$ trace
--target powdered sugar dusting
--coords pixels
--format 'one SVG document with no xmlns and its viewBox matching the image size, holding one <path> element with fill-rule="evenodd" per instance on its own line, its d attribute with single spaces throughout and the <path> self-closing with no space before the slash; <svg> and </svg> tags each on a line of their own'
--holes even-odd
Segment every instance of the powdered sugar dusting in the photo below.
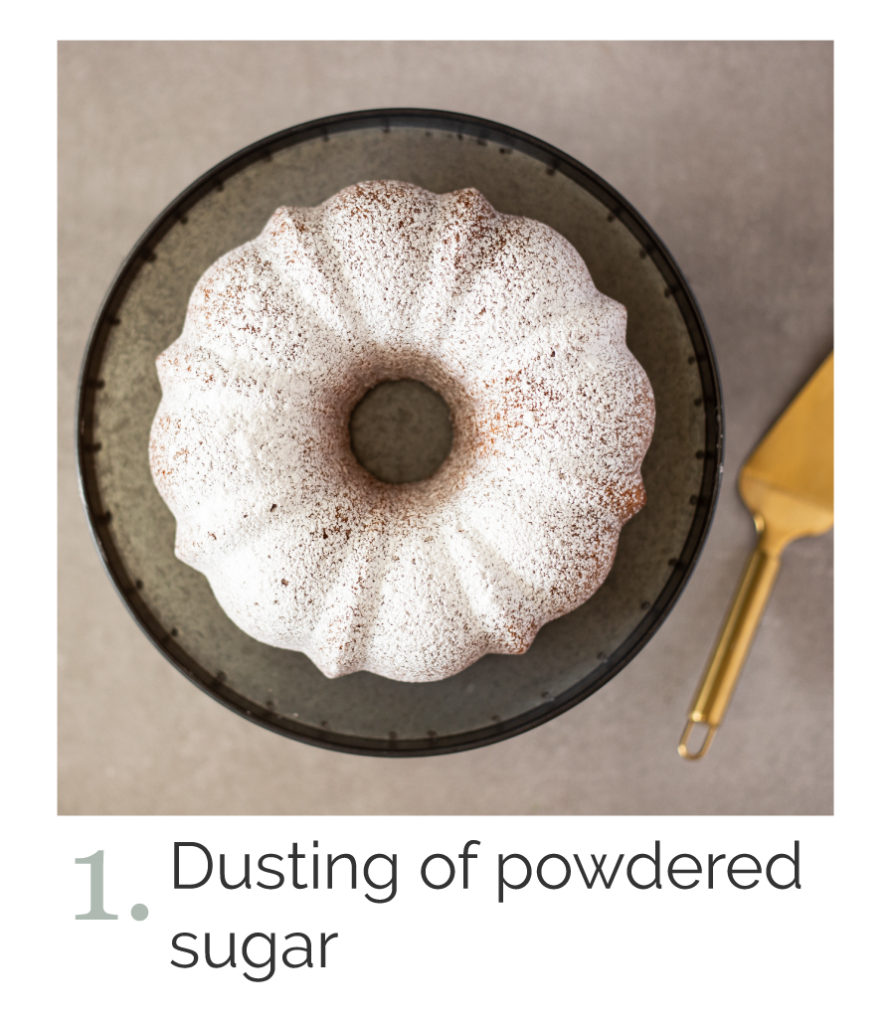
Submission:
<svg viewBox="0 0 895 1024">
<path fill-rule="evenodd" d="M 648 379 L 625 345 L 625 309 L 597 291 L 582 259 L 567 240 L 539 221 L 499 213 L 473 188 L 439 196 L 408 183 L 363 182 L 343 190 L 317 208 L 278 208 L 259 237 L 223 256 L 202 276 L 191 297 L 182 334 L 157 360 L 163 393 L 150 438 L 150 463 L 157 487 L 177 520 L 176 555 L 206 575 L 220 604 L 236 624 L 260 641 L 306 653 L 328 677 L 364 669 L 410 683 L 446 678 L 489 652 L 522 653 L 543 624 L 579 606 L 601 585 L 612 564 L 620 528 L 645 502 L 640 466 L 653 432 L 654 402 Z M 367 390 L 386 379 L 418 379 L 443 396 L 451 411 L 454 442 L 450 455 L 431 478 L 416 483 L 387 484 L 370 477 L 350 452 L 349 413 Z"/>
</svg>

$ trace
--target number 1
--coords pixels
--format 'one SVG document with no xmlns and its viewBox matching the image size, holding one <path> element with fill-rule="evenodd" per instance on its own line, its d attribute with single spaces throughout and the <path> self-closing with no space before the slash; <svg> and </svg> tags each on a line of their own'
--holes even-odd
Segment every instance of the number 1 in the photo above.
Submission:
<svg viewBox="0 0 895 1024">
<path fill-rule="evenodd" d="M 103 868 L 104 850 L 99 850 L 88 857 L 74 859 L 76 864 L 90 864 L 90 908 L 87 913 L 74 915 L 77 920 L 104 920 L 117 919 L 117 915 L 105 912 L 103 905 Z"/>
</svg>

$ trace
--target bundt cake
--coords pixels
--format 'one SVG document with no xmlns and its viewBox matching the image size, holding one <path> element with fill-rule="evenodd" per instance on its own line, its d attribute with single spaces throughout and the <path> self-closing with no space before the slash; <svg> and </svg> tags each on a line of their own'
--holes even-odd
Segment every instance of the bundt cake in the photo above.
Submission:
<svg viewBox="0 0 895 1024">
<path fill-rule="evenodd" d="M 305 653 L 329 678 L 364 669 L 399 681 L 422 682 L 450 677 L 488 652 L 523 653 L 543 624 L 576 608 L 593 594 L 610 571 L 621 527 L 645 502 L 640 466 L 653 432 L 654 402 L 648 378 L 625 345 L 626 309 L 598 291 L 575 247 L 553 229 L 532 219 L 498 213 L 475 188 L 441 195 L 398 181 L 371 181 L 345 188 L 315 208 L 278 208 L 257 238 L 224 255 L 201 277 L 190 298 L 182 334 L 156 360 L 163 396 L 150 433 L 150 463 L 156 487 L 176 518 L 176 555 L 206 576 L 221 607 L 240 628 L 261 642 Z M 348 421 L 359 400 L 378 382 L 415 379 L 442 395 L 450 410 L 454 444 L 433 476 L 414 483 L 388 484 L 367 473 L 352 453 Z"/>
</svg>

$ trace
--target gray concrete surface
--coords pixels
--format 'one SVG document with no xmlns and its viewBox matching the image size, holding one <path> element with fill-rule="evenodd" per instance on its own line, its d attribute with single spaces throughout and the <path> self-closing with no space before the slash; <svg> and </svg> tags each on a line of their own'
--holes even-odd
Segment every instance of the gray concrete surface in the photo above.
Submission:
<svg viewBox="0 0 895 1024">
<path fill-rule="evenodd" d="M 735 495 L 735 474 L 750 449 L 832 345 L 832 45 L 820 43 L 79 43 L 59 46 L 59 812 L 69 814 L 160 814 L 201 813 L 831 814 L 833 793 L 833 535 L 798 542 L 791 548 L 722 733 L 706 762 L 686 764 L 674 752 L 685 712 L 753 539 L 751 521 Z M 528 734 L 477 751 L 427 759 L 379 760 L 325 752 L 279 737 L 240 719 L 191 686 L 144 639 L 104 574 L 79 503 L 72 429 L 78 368 L 93 316 L 123 256 L 162 206 L 208 167 L 253 140 L 295 123 L 338 111 L 390 105 L 453 109 L 495 119 L 540 136 L 594 168 L 634 204 L 662 237 L 690 280 L 714 338 L 726 404 L 726 478 L 710 538 L 690 584 L 657 636 L 617 679 L 577 708 Z"/>
</svg>

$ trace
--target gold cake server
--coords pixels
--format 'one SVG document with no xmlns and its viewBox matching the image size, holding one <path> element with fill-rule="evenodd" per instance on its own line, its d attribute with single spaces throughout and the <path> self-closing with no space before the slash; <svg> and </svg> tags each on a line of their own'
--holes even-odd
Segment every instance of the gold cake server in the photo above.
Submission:
<svg viewBox="0 0 895 1024">
<path fill-rule="evenodd" d="M 776 577 L 784 547 L 797 538 L 824 533 L 833 526 L 834 486 L 833 412 L 834 381 L 832 352 L 758 445 L 739 473 L 739 495 L 753 516 L 758 535 L 757 546 L 749 562 L 703 678 L 690 707 L 688 719 L 678 745 L 679 755 L 690 760 L 704 757 L 723 718 Z M 706 726 L 701 745 L 692 751 L 688 745 L 693 727 L 699 725 Z"/>
</svg>

